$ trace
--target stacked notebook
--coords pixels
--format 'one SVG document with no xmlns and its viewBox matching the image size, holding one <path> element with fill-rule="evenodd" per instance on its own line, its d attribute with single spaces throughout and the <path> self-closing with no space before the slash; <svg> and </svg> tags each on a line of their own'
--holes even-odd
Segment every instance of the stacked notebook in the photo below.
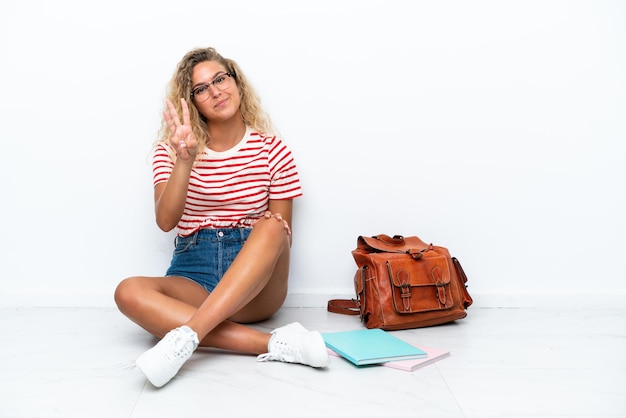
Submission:
<svg viewBox="0 0 626 418">
<path fill-rule="evenodd" d="M 342 357 L 359 366 L 376 364 L 407 371 L 413 371 L 442 359 L 451 356 L 449 352 L 441 349 L 421 348 L 416 347 L 387 332 L 380 329 L 360 329 L 358 330 L 324 333 L 322 335 L 330 354 Z"/>
</svg>

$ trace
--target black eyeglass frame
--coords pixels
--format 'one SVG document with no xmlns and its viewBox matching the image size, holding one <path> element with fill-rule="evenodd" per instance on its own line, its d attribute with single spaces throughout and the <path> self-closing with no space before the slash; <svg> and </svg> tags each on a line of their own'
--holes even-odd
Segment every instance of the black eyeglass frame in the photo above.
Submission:
<svg viewBox="0 0 626 418">
<path fill-rule="evenodd" d="M 213 85 L 215 86 L 215 84 L 219 78 L 225 76 L 230 77 L 234 79 L 236 79 L 236 75 L 234 71 L 230 71 L 225 73 L 220 74 L 214 78 L 214 80 L 210 82 L 201 84 L 197 86 L 191 91 L 190 98 L 194 100 L 195 94 L 196 96 L 195 92 L 198 88 L 203 87 L 207 89 L 208 90 L 212 84 Z M 221 90 L 219 87 L 215 87 L 220 90 Z"/>
</svg>

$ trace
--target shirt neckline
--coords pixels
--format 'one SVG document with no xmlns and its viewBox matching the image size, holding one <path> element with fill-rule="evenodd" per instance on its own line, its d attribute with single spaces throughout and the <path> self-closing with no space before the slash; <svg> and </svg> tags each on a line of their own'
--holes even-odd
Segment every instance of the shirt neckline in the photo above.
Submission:
<svg viewBox="0 0 626 418">
<path fill-rule="evenodd" d="M 236 153 L 247 144 L 250 138 L 252 131 L 251 127 L 246 127 L 246 131 L 240 141 L 231 148 L 227 150 L 223 151 L 217 151 L 213 150 L 206 146 L 205 153 L 209 156 L 213 157 L 226 158 L 231 156 Z"/>
</svg>

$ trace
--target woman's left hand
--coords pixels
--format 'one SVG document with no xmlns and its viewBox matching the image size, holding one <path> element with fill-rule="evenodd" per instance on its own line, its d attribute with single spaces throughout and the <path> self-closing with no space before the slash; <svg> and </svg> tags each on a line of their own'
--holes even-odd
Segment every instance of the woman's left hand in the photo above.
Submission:
<svg viewBox="0 0 626 418">
<path fill-rule="evenodd" d="M 288 236 L 291 236 L 291 230 L 287 221 L 283 219 L 281 214 L 280 213 L 276 213 L 272 214 L 270 211 L 266 211 L 263 216 L 263 218 L 268 219 L 274 218 L 278 221 L 281 222 Z"/>
</svg>

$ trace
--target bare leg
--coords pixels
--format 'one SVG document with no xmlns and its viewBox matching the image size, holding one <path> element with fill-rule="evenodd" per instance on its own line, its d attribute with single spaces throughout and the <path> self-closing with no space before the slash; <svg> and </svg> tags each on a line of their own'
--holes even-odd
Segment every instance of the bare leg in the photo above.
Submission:
<svg viewBox="0 0 626 418">
<path fill-rule="evenodd" d="M 157 338 L 161 338 L 169 331 L 180 326 L 190 319 L 196 311 L 198 306 L 205 300 L 208 294 L 201 286 L 187 279 L 179 277 L 158 278 L 154 277 L 132 277 L 125 280 L 119 285 L 115 295 L 119 309 L 128 317 Z M 257 331 L 252 328 L 229 321 L 224 321 L 211 333 L 201 340 L 200 345 L 244 352 L 252 354 L 260 354 L 266 349 L 269 334 Z"/>
<path fill-rule="evenodd" d="M 239 322 L 253 322 L 268 318 L 280 308 L 286 296 L 289 265 L 289 241 L 282 224 L 272 219 L 262 219 L 255 226 L 243 247 L 219 283 L 186 324 L 196 332 L 199 338 L 203 338 L 225 320 L 231 318 Z"/>
</svg>

